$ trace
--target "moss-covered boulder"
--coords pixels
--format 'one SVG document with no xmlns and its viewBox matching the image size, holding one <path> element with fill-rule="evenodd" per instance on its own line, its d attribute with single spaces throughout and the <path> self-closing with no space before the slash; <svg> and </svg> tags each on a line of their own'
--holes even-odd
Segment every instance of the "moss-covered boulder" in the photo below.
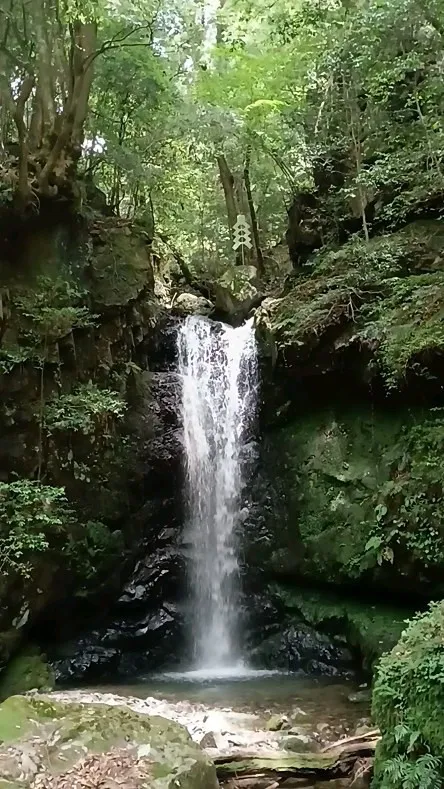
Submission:
<svg viewBox="0 0 444 789">
<path fill-rule="evenodd" d="M 257 286 L 257 269 L 253 266 L 242 265 L 244 266 L 233 266 L 225 271 L 220 278 L 216 280 L 213 286 L 216 308 L 226 315 L 244 318 L 258 300 L 259 292 Z"/>
<path fill-rule="evenodd" d="M 284 607 L 287 616 L 293 620 L 300 620 L 331 636 L 343 636 L 349 646 L 357 653 L 364 668 L 371 670 L 382 655 L 393 647 L 400 637 L 408 617 L 413 613 L 409 610 L 380 603 L 374 604 L 354 599 L 349 596 L 341 596 L 331 591 L 325 592 L 312 591 L 273 584 L 269 589 L 270 599 L 277 599 Z"/>
<path fill-rule="evenodd" d="M 377 751 L 375 765 L 374 789 L 401 789 L 408 786 L 414 789 L 423 789 L 442 786 L 444 777 L 444 602 L 432 605 L 426 613 L 412 621 L 393 650 L 380 661 L 373 696 L 373 716 L 381 731 L 382 739 Z"/>
<path fill-rule="evenodd" d="M 197 745 L 193 743 L 186 729 L 178 724 L 156 717 L 147 716 L 123 706 L 85 705 L 56 702 L 49 696 L 22 697 L 16 696 L 8 699 L 0 707 L 0 786 L 11 786 L 15 789 L 34 787 L 45 789 L 74 785 L 74 777 L 82 776 L 86 783 L 93 775 L 96 786 L 99 777 L 104 783 L 112 778 L 136 789 L 215 789 L 218 785 L 214 766 Z"/>
<path fill-rule="evenodd" d="M 339 247 L 325 246 L 311 255 L 306 269 L 295 276 L 283 294 L 265 300 L 256 314 L 256 321 L 263 345 L 278 363 L 278 367 L 299 378 L 312 377 L 329 371 L 346 369 L 349 379 L 354 376 L 367 383 L 369 379 L 375 379 L 387 389 L 403 389 L 422 378 L 429 385 L 439 366 L 444 348 L 443 313 L 444 278 L 443 229 L 441 221 L 414 221 L 397 232 L 372 238 L 368 243 L 356 237 Z"/>
<path fill-rule="evenodd" d="M 395 589 L 402 593 L 422 593 L 424 597 L 443 594 L 444 542 L 444 420 L 441 410 L 410 409 L 386 410 L 363 406 L 357 407 L 321 409 L 274 431 L 268 436 L 263 457 L 264 475 L 269 484 L 262 510 L 268 540 L 257 530 L 251 529 L 252 549 L 247 556 L 253 567 L 259 559 L 273 575 L 294 582 L 302 579 L 348 585 L 362 579 L 379 594 L 382 588 Z M 258 496 L 265 496 L 262 483 Z"/>
<path fill-rule="evenodd" d="M 29 650 L 18 655 L 10 661 L 7 667 L 0 675 L 0 700 L 32 690 L 52 690 L 55 680 L 53 671 L 41 653 L 37 649 L 33 650 Z"/>
<path fill-rule="evenodd" d="M 137 299 L 143 291 L 149 293 L 154 291 L 154 275 L 151 257 L 150 240 L 144 232 L 127 222 L 117 220 L 113 217 L 109 218 L 100 217 L 96 221 L 92 230 L 93 252 L 91 259 L 91 291 L 92 299 L 99 309 L 116 307 L 130 303 Z"/>
</svg>

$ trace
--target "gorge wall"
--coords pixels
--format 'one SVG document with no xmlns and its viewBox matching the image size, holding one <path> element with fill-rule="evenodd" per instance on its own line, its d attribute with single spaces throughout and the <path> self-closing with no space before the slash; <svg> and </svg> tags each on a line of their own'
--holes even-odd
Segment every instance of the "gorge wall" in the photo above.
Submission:
<svg viewBox="0 0 444 789">
<path fill-rule="evenodd" d="M 1 652 L 3 666 L 24 645 L 36 642 L 48 652 L 59 679 L 77 682 L 131 675 L 184 660 L 183 626 L 182 453 L 175 354 L 176 326 L 182 314 L 196 310 L 235 322 L 259 303 L 255 318 L 261 351 L 262 405 L 256 468 L 244 503 L 242 572 L 245 591 L 244 618 L 256 664 L 325 672 L 350 670 L 354 659 L 368 667 L 396 641 L 408 615 L 442 593 L 441 512 L 442 505 L 441 324 L 441 223 L 424 218 L 365 243 L 355 239 L 317 252 L 313 245 L 303 267 L 297 249 L 297 225 L 300 214 L 290 214 L 289 240 L 294 268 L 269 254 L 269 273 L 260 284 L 250 266 L 227 272 L 222 283 L 206 283 L 207 300 L 184 281 L 180 271 L 163 277 L 148 234 L 141 228 L 90 209 L 82 216 L 53 207 L 27 223 L 5 221 L 2 242 L 2 443 L 2 525 Z"/>
<path fill-rule="evenodd" d="M 155 260 L 147 234 L 142 229 L 92 211 L 81 217 L 65 206 L 56 203 L 42 208 L 41 215 L 25 222 L 12 215 L 2 215 L 1 257 L 1 447 L 1 515 L 0 662 L 2 667 L 26 640 L 63 641 L 98 619 L 120 592 L 136 560 L 140 557 L 139 577 L 144 582 L 126 588 L 120 604 L 149 596 L 150 603 L 144 615 L 155 620 L 154 630 L 171 620 L 164 606 L 169 594 L 162 586 L 165 564 L 174 564 L 175 523 L 180 516 L 180 501 L 175 492 L 179 485 L 180 439 L 178 434 L 175 372 L 156 368 L 159 332 L 164 310 L 154 291 Z M 104 647 L 101 654 L 93 654 L 96 667 L 116 662 L 116 653 Z M 148 553 L 152 560 L 148 569 L 142 563 Z M 148 634 L 151 619 L 144 623 Z"/>
</svg>

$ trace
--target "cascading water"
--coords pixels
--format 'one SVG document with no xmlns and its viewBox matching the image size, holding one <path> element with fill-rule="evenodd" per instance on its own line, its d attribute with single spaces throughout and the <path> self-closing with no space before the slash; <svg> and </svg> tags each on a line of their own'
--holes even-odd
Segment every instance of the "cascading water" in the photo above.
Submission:
<svg viewBox="0 0 444 789">
<path fill-rule="evenodd" d="M 189 575 L 193 606 L 193 634 L 196 668 L 210 672 L 227 671 L 241 664 L 238 625 L 238 556 L 235 531 L 240 518 L 240 497 L 244 481 L 245 459 L 245 443 L 255 412 L 257 381 L 256 345 L 252 320 L 236 329 L 203 318 L 189 317 L 180 330 L 178 339 L 179 369 L 183 379 L 182 410 L 186 458 L 188 513 L 188 539 L 192 550 Z"/>
</svg>

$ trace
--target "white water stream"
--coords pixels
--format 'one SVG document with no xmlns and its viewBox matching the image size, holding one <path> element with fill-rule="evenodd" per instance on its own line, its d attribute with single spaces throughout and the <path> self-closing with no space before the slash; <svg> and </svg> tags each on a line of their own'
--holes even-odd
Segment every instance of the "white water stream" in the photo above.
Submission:
<svg viewBox="0 0 444 789">
<path fill-rule="evenodd" d="M 237 530 L 240 518 L 240 498 L 244 482 L 245 461 L 245 441 L 255 413 L 257 382 L 256 346 L 252 320 L 236 329 L 198 317 L 188 317 L 178 335 L 179 371 L 183 378 L 182 411 L 186 459 L 186 489 L 188 508 L 188 542 L 191 547 L 189 575 L 193 609 L 193 635 L 196 671 L 214 675 L 241 672 L 243 667 L 239 635 L 238 608 L 239 604 Z"/>
</svg>

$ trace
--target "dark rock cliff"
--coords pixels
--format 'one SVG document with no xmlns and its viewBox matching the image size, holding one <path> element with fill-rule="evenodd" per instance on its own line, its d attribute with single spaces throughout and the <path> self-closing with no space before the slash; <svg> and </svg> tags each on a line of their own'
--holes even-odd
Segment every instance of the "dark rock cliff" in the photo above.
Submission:
<svg viewBox="0 0 444 789">
<path fill-rule="evenodd" d="M 343 228 L 340 237 L 324 243 L 329 223 L 319 201 L 301 195 L 290 214 L 289 244 L 295 267 L 266 258 L 270 271 L 254 296 L 262 375 L 260 435 L 241 527 L 245 633 L 257 664 L 328 672 L 331 665 L 349 671 L 351 651 L 369 665 L 396 639 L 406 615 L 442 591 L 443 424 L 442 223 L 425 217 L 364 243 Z M 190 309 L 208 312 L 212 305 L 189 289 L 161 302 L 166 287 L 156 279 L 158 266 L 146 232 L 123 221 L 92 212 L 83 218 L 58 211 L 23 224 L 5 224 L 1 240 L 0 511 L 3 572 L 0 588 L 0 656 L 3 666 L 24 641 L 36 641 L 47 650 L 60 678 L 75 681 L 130 675 L 181 661 L 185 655 L 183 594 L 181 441 L 175 356 L 177 321 Z M 224 283 L 236 301 L 233 321 L 252 301 L 239 302 L 235 277 Z M 324 221 L 322 234 L 312 230 Z"/>
<path fill-rule="evenodd" d="M 176 594 L 179 558 L 173 552 L 181 505 L 179 500 L 181 442 L 177 419 L 177 382 L 167 363 L 164 372 L 160 358 L 150 371 L 150 356 L 155 360 L 164 311 L 156 295 L 151 241 L 144 232 L 123 221 L 91 212 L 86 219 L 69 213 L 68 206 L 55 205 L 25 223 L 4 215 L 0 234 L 0 373 L 0 516 L 1 579 L 0 588 L 0 666 L 30 637 L 44 643 L 69 639 L 108 610 L 110 603 L 119 596 L 122 613 L 130 600 L 136 600 L 141 624 L 128 624 L 128 631 L 156 631 L 168 618 L 165 601 Z M 131 583 L 121 592 L 136 562 L 136 573 Z"/>
</svg>

